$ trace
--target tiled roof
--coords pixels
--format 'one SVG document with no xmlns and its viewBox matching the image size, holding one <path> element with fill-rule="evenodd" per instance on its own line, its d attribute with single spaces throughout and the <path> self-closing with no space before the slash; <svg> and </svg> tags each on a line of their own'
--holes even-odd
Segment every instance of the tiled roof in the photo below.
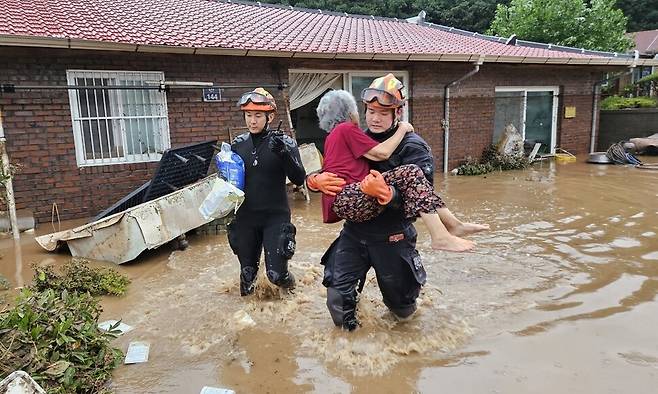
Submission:
<svg viewBox="0 0 658 394">
<path fill-rule="evenodd" d="M 452 32 L 445 28 L 427 24 L 420 25 L 402 20 L 351 15 L 242 2 L 202 0 L 3 0 L 0 10 L 0 45 L 39 45 L 59 38 L 63 47 L 103 49 L 98 44 L 110 44 L 120 49 L 127 45 L 138 47 L 161 47 L 177 50 L 190 49 L 197 53 L 210 53 L 214 50 L 232 51 L 236 54 L 251 55 L 312 57 L 399 58 L 414 60 L 436 60 L 471 61 L 483 55 L 487 61 L 535 62 L 539 59 L 552 59 L 551 63 L 565 63 L 569 62 L 605 64 L 606 54 L 549 49 L 541 45 L 507 45 L 488 37 Z"/>
<path fill-rule="evenodd" d="M 647 54 L 658 54 L 658 29 L 654 30 L 650 30 L 631 33 L 634 37 L 636 48 L 640 53 Z"/>
</svg>

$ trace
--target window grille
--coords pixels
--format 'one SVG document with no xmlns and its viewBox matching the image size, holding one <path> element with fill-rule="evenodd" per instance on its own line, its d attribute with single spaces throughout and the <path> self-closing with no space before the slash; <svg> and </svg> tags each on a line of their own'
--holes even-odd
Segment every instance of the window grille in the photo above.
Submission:
<svg viewBox="0 0 658 394">
<path fill-rule="evenodd" d="M 87 166 L 155 161 L 160 160 L 162 154 L 170 145 L 166 93 L 151 89 L 85 89 L 84 86 L 130 86 L 135 87 L 156 85 L 165 78 L 163 72 L 108 71 L 68 70 L 67 75 L 68 84 L 81 88 L 69 90 L 69 95 L 73 126 L 77 160 L 78 166 Z"/>
</svg>

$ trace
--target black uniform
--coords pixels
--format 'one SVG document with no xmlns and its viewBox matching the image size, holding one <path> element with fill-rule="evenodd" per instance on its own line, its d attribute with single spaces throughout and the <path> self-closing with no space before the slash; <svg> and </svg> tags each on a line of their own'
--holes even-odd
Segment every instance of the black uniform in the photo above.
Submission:
<svg viewBox="0 0 658 394">
<path fill-rule="evenodd" d="M 294 278 L 288 270 L 288 261 L 295 252 L 295 228 L 290 221 L 290 212 L 286 190 L 286 176 L 296 185 L 304 184 L 305 172 L 295 140 L 287 136 L 266 131 L 256 134 L 246 133 L 239 136 L 232 142 L 232 149 L 243 159 L 245 166 L 245 199 L 235 218 L 228 227 L 228 237 L 231 248 L 238 258 L 241 266 L 240 283 L 241 296 L 250 294 L 253 290 L 262 249 L 265 250 L 266 273 L 269 280 L 276 285 L 287 288 L 294 288 Z"/>
<path fill-rule="evenodd" d="M 399 207 L 399 201 L 394 200 L 383 213 L 369 221 L 357 223 L 346 221 L 338 237 L 323 256 L 322 263 L 325 267 L 323 284 L 327 287 L 327 305 L 335 324 L 351 330 L 357 327 L 358 323 L 355 313 L 358 292 L 362 290 L 367 272 L 372 266 L 375 270 L 378 284 L 385 304 L 396 315 L 403 318 L 415 313 L 416 302 L 421 286 L 426 282 L 426 274 L 416 247 L 417 234 L 412 220 L 405 218 L 404 213 Z M 434 166 L 431 151 L 426 142 L 417 134 L 408 133 L 388 161 L 370 163 L 372 168 L 383 172 L 404 164 L 415 164 L 420 167 L 428 180 L 433 184 Z M 392 136 L 396 129 L 377 134 L 367 131 L 368 135 L 380 142 Z"/>
</svg>

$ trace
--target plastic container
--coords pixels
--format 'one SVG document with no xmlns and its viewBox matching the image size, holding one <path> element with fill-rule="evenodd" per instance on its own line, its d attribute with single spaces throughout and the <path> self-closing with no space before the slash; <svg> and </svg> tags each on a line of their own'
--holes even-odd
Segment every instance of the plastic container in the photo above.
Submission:
<svg viewBox="0 0 658 394">
<path fill-rule="evenodd" d="M 245 167 L 242 158 L 236 153 L 231 150 L 231 146 L 225 142 L 221 144 L 220 152 L 215 157 L 216 164 L 220 177 L 232 185 L 241 190 L 244 190 Z"/>
<path fill-rule="evenodd" d="M 23 371 L 19 370 L 13 372 L 0 382 L 0 393 L 11 394 L 46 394 L 45 390 L 37 383 L 32 379 L 30 375 Z"/>
<path fill-rule="evenodd" d="M 577 159 L 574 155 L 566 153 L 557 153 L 556 152 L 555 157 L 556 162 L 561 163 L 572 163 L 577 161 Z"/>
</svg>

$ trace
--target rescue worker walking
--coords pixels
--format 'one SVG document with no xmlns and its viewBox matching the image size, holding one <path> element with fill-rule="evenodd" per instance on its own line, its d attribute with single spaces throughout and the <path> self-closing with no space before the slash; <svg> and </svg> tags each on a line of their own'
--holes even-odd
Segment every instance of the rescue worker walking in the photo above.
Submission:
<svg viewBox="0 0 658 394">
<path fill-rule="evenodd" d="M 296 143 L 293 139 L 284 134 L 268 129 L 276 113 L 276 104 L 272 95 L 261 87 L 243 94 L 238 102 L 238 106 L 243 113 L 248 132 L 236 137 L 231 146 L 233 150 L 243 159 L 245 167 L 245 199 L 235 218 L 227 227 L 229 244 L 240 263 L 240 293 L 242 297 L 254 292 L 261 252 L 264 248 L 267 279 L 281 288 L 291 289 L 295 288 L 295 278 L 288 268 L 288 260 L 293 256 L 295 249 L 295 228 L 290 219 L 290 211 L 286 190 L 286 177 L 295 185 L 303 185 L 305 173 Z"/>
<path fill-rule="evenodd" d="M 398 319 L 410 318 L 416 310 L 416 300 L 426 280 L 426 273 L 416 247 L 417 233 L 413 223 L 415 218 L 406 218 L 399 201 L 394 198 L 382 213 L 370 220 L 358 223 L 346 221 L 340 234 L 323 256 L 321 262 L 325 266 L 323 283 L 327 289 L 327 306 L 335 324 L 351 331 L 359 326 L 356 311 L 358 295 L 363 289 L 367 273 L 371 267 L 375 270 L 378 285 L 382 294 L 384 303 Z M 362 91 L 361 97 L 366 110 L 367 135 L 379 142 L 385 141 L 395 134 L 404 104 L 403 84 L 391 74 L 374 80 L 370 86 Z M 434 168 L 432 152 L 426 142 L 417 133 L 407 133 L 388 160 L 371 163 L 371 168 L 384 172 L 402 165 L 414 164 L 420 167 L 428 182 L 433 183 Z M 438 212 L 441 219 L 451 233 L 466 234 L 486 230 L 489 226 L 461 222 L 444 206 Z M 339 192 L 345 182 L 329 173 L 322 173 L 314 177 L 316 188 L 323 192 Z"/>
</svg>

